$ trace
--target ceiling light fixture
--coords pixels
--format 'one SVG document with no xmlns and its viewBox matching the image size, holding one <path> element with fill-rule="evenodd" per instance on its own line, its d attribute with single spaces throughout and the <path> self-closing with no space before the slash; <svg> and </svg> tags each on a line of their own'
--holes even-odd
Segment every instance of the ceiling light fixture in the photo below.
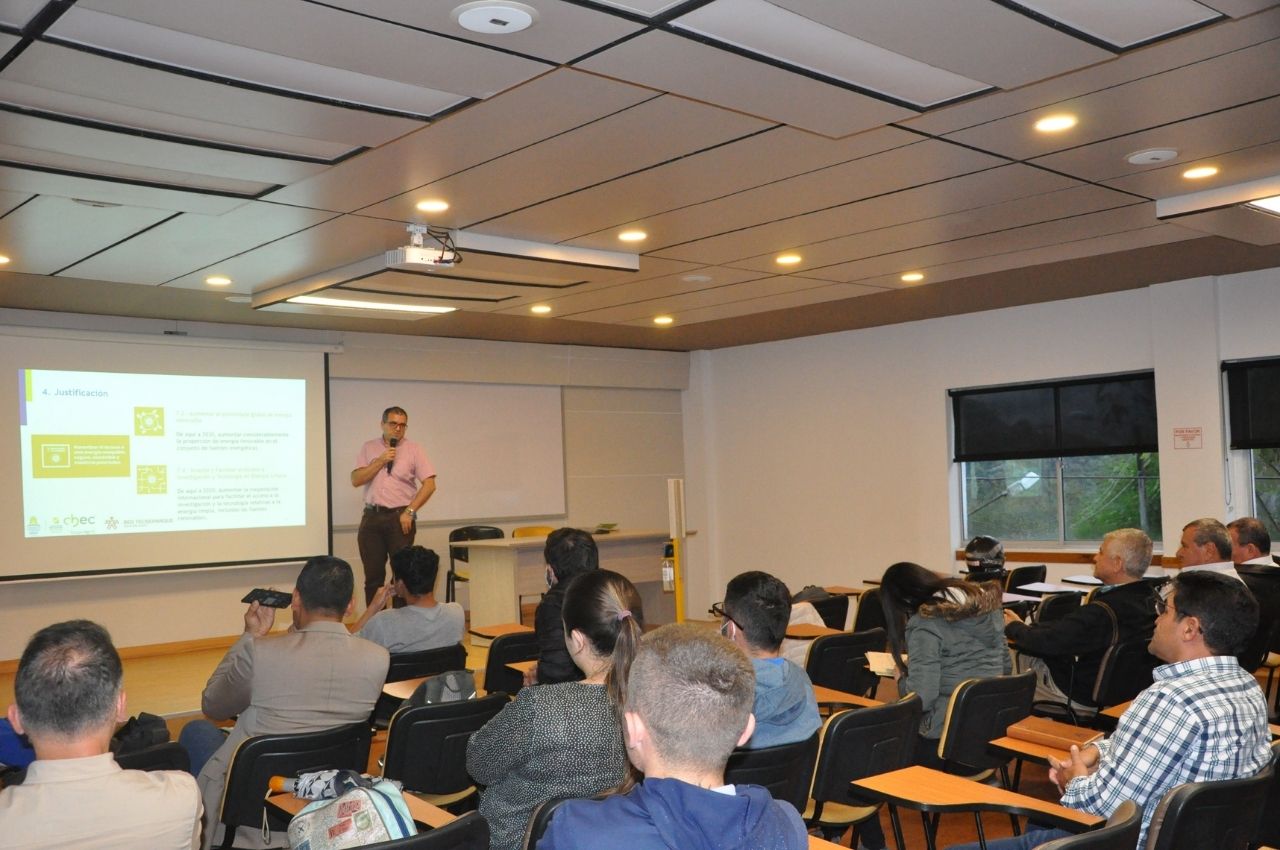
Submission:
<svg viewBox="0 0 1280 850">
<path fill-rule="evenodd" d="M 517 33 L 532 26 L 538 19 L 538 10 L 525 4 L 508 0 L 478 0 L 478 2 L 465 3 L 452 10 L 451 17 L 460 27 L 472 32 L 491 35 L 501 35 Z"/>
<path fill-rule="evenodd" d="M 800 255 L 793 253 L 786 253 L 777 256 L 775 262 L 780 265 L 796 265 L 803 261 Z"/>
<path fill-rule="evenodd" d="M 1062 132 L 1075 126 L 1078 122 L 1076 116 L 1068 114 L 1054 114 L 1042 118 L 1035 122 L 1034 127 L 1037 131 L 1044 133 L 1049 133 Z"/>
<path fill-rule="evenodd" d="M 1273 214 L 1280 215 L 1280 195 L 1270 197 L 1262 198 L 1251 201 L 1246 206 Z"/>
<path fill-rule="evenodd" d="M 541 304 L 530 306 L 530 312 L 540 315 L 549 314 L 552 309 L 549 305 Z"/>
<path fill-rule="evenodd" d="M 909 272 L 901 275 L 900 280 L 904 282 L 911 283 L 919 282 L 924 280 L 925 274 L 918 272 Z"/>
<path fill-rule="evenodd" d="M 1169 148 L 1151 148 L 1128 154 L 1125 158 L 1128 163 L 1137 166 L 1145 166 L 1158 164 L 1174 160 L 1178 155 L 1178 150 Z"/>
<path fill-rule="evenodd" d="M 416 203 L 415 208 L 419 211 L 429 213 L 438 213 L 443 212 L 449 209 L 449 203 L 440 199 L 428 199 Z"/>
<path fill-rule="evenodd" d="M 290 303 L 318 306 L 430 314 L 443 314 L 455 311 L 454 307 L 431 305 L 414 305 L 391 302 L 369 301 L 319 296 L 304 295 L 286 299 Z"/>
<path fill-rule="evenodd" d="M 1182 176 L 1186 179 L 1195 180 L 1208 178 L 1218 174 L 1219 170 L 1216 166 L 1197 166 L 1189 169 L 1183 172 Z"/>
<path fill-rule="evenodd" d="M 212 286 L 229 286 L 233 281 L 228 277 L 221 275 L 214 275 L 206 278 L 205 283 Z"/>
<path fill-rule="evenodd" d="M 4 265 L 11 262 L 11 258 L 6 255 L 0 255 L 0 265 Z"/>
<path fill-rule="evenodd" d="M 671 325 L 674 321 L 673 317 L 666 315 L 660 315 L 653 318 L 653 323 L 660 326 L 666 326 Z"/>
<path fill-rule="evenodd" d="M 457 251 L 451 232 L 446 229 L 432 227 L 428 225 L 410 224 L 405 228 L 410 234 L 411 245 L 386 251 L 385 263 L 388 267 L 397 268 L 420 266 L 432 268 L 449 268 L 462 263 L 462 256 Z"/>
<path fill-rule="evenodd" d="M 625 242 L 638 242 L 647 239 L 647 232 L 637 229 L 621 231 L 618 235 L 618 240 Z"/>
</svg>

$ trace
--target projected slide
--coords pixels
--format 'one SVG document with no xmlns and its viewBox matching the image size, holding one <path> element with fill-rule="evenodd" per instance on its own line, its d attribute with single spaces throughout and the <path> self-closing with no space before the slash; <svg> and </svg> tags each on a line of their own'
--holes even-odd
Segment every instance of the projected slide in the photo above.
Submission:
<svg viewBox="0 0 1280 850">
<path fill-rule="evenodd" d="M 306 381 L 299 379 L 224 377 L 21 369 L 18 376 L 24 534 L 29 538 L 298 526 L 306 523 Z"/>
</svg>

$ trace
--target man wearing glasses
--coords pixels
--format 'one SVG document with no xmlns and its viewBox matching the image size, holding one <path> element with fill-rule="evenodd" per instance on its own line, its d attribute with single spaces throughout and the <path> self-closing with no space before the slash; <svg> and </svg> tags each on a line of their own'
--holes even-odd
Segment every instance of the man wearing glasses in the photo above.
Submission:
<svg viewBox="0 0 1280 850">
<path fill-rule="evenodd" d="M 364 508 L 357 539 L 365 580 L 365 601 L 367 606 L 385 580 L 388 556 L 413 543 L 416 529 L 416 515 L 436 490 L 436 473 L 422 446 L 405 438 L 408 420 L 403 408 L 392 406 L 383 411 L 381 422 L 382 437 L 364 443 L 358 455 L 357 466 L 350 474 L 353 487 L 364 487 Z"/>
<path fill-rule="evenodd" d="M 737 645 L 751 661 L 755 672 L 754 703 L 755 731 L 745 747 L 760 748 L 806 740 L 817 731 L 821 724 L 813 688 L 804 670 L 781 655 L 781 646 L 790 617 L 792 595 L 778 578 L 760 571 L 752 571 L 738 575 L 728 583 L 724 601 L 713 606 L 712 612 L 723 619 L 721 633 Z"/>
</svg>

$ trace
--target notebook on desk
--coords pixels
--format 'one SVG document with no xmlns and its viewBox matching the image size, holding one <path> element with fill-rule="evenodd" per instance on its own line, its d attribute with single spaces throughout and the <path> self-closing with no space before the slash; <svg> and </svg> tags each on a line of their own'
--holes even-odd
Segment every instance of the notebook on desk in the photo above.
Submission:
<svg viewBox="0 0 1280 850">
<path fill-rule="evenodd" d="M 1073 745 L 1080 747 L 1104 737 L 1103 733 L 1096 730 L 1074 726 L 1047 718 L 1031 716 L 1009 726 L 1006 733 L 1008 737 L 1043 745 L 1066 751 Z"/>
</svg>

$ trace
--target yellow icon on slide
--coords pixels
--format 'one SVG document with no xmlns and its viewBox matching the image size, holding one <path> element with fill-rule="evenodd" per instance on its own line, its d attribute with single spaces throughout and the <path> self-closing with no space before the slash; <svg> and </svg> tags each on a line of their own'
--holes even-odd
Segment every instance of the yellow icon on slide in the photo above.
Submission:
<svg viewBox="0 0 1280 850">
<path fill-rule="evenodd" d="M 70 445 L 66 443 L 45 443 L 40 446 L 41 452 L 41 465 L 47 469 L 71 468 L 71 458 Z"/>
<path fill-rule="evenodd" d="M 164 409 L 160 407 L 135 407 L 134 411 L 136 436 L 164 436 Z"/>
<path fill-rule="evenodd" d="M 137 491 L 138 495 L 167 494 L 167 467 L 163 465 L 138 465 L 137 470 Z"/>
</svg>

